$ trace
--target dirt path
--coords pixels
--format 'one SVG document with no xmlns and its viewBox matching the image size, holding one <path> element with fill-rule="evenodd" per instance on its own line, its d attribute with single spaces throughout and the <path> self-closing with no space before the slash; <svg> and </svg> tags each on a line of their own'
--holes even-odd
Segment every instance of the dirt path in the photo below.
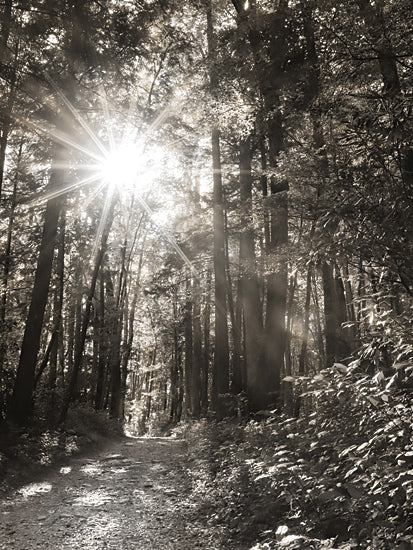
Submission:
<svg viewBox="0 0 413 550">
<path fill-rule="evenodd" d="M 185 469 L 185 450 L 183 441 L 169 438 L 127 438 L 92 456 L 72 459 L 58 471 L 52 472 L 46 477 L 23 487 L 0 503 L 0 549 L 29 550 L 33 549 L 74 550 L 96 550 L 100 549 L 133 550 L 165 549 L 188 550 L 203 549 L 214 550 L 222 547 L 208 537 L 208 532 L 195 518 L 194 509 L 195 505 L 191 495 L 191 483 Z"/>
</svg>

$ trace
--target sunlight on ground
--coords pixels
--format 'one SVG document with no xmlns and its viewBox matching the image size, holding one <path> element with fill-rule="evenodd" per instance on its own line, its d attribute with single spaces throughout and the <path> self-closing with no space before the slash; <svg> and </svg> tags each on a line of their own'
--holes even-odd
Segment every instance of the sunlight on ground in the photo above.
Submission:
<svg viewBox="0 0 413 550">
<path fill-rule="evenodd" d="M 123 467 L 121 468 L 115 468 L 111 469 L 111 474 L 122 474 L 127 472 L 128 470 L 129 469 Z"/>
<path fill-rule="evenodd" d="M 113 495 L 111 496 L 108 492 L 99 489 L 94 491 L 90 491 L 85 494 L 74 499 L 73 504 L 75 506 L 99 506 L 109 502 L 113 501 Z"/>
<path fill-rule="evenodd" d="M 66 475 L 70 473 L 72 469 L 69 465 L 68 467 L 62 467 L 60 468 L 60 472 L 62 475 Z"/>
<path fill-rule="evenodd" d="M 80 470 L 82 473 L 93 476 L 98 475 L 102 473 L 102 467 L 97 464 L 88 464 L 86 465 L 81 467 Z"/>
<path fill-rule="evenodd" d="M 32 483 L 25 486 L 18 490 L 18 493 L 22 495 L 26 499 L 32 496 L 36 495 L 50 492 L 52 489 L 52 484 L 47 482 L 41 482 L 39 483 Z"/>
</svg>

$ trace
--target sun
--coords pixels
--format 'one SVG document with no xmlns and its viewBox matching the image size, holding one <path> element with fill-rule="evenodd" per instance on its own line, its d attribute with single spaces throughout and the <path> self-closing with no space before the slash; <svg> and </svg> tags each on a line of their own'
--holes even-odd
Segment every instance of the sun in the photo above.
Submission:
<svg viewBox="0 0 413 550">
<path fill-rule="evenodd" d="M 159 149 L 151 149 L 143 146 L 138 143 L 121 144 L 115 147 L 103 157 L 99 168 L 102 180 L 110 187 L 117 189 L 121 192 L 136 190 L 141 192 L 148 188 L 160 174 L 163 161 L 163 151 Z"/>
<path fill-rule="evenodd" d="M 138 187 L 138 178 L 143 176 L 145 171 L 145 163 L 142 150 L 130 144 L 116 147 L 103 158 L 100 168 L 102 178 L 109 186 L 121 189 L 126 187 L 130 188 L 134 188 Z"/>
</svg>

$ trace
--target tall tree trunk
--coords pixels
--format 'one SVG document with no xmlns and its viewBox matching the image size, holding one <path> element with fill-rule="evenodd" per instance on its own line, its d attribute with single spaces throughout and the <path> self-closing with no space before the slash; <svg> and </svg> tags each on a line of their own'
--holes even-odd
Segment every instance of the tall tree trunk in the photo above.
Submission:
<svg viewBox="0 0 413 550">
<path fill-rule="evenodd" d="M 101 266 L 99 277 L 99 298 L 97 304 L 97 313 L 98 325 L 95 327 L 98 328 L 98 332 L 97 336 L 98 340 L 98 361 L 97 372 L 96 389 L 94 401 L 94 406 L 96 410 L 101 410 L 103 407 L 105 372 L 107 353 L 107 347 L 105 329 L 106 331 L 105 312 L 105 279 L 103 266 Z"/>
<path fill-rule="evenodd" d="M 111 375 L 111 389 L 110 412 L 111 418 L 118 419 L 120 418 L 121 410 L 121 359 L 120 355 L 121 347 L 122 321 L 122 311 L 117 308 L 115 312 L 115 316 L 114 325 L 111 334 L 111 344 L 109 356 L 109 368 Z"/>
<path fill-rule="evenodd" d="M 194 358 L 193 353 L 193 312 L 192 289 L 191 279 L 189 275 L 186 282 L 186 295 L 185 318 L 185 360 L 184 367 L 185 389 L 185 405 L 186 413 L 190 415 L 191 409 L 191 402 L 192 378 L 193 362 Z"/>
<path fill-rule="evenodd" d="M 48 200 L 45 213 L 43 231 L 31 300 L 26 322 L 18 369 L 12 398 L 10 405 L 10 419 L 19 424 L 24 425 L 28 420 L 33 410 L 33 394 L 35 378 L 35 371 L 45 310 L 48 296 L 58 224 L 62 201 L 61 197 L 55 197 Z M 54 154 L 54 165 L 52 169 L 48 188 L 52 192 L 62 188 L 62 182 L 63 176 L 61 167 L 66 159 L 66 153 L 62 146 L 56 144 Z"/>
<path fill-rule="evenodd" d="M 326 367 L 325 349 L 323 337 L 323 333 L 321 319 L 320 306 L 318 297 L 317 280 L 315 271 L 314 269 L 312 280 L 312 295 L 314 307 L 316 324 L 316 336 L 317 346 L 319 358 L 319 371 Z"/>
<path fill-rule="evenodd" d="M 5 164 L 7 147 L 12 121 L 12 115 L 16 97 L 18 78 L 17 74 L 18 54 L 19 45 L 17 41 L 16 43 L 14 60 L 14 64 L 10 78 L 9 87 L 9 92 L 7 98 L 7 102 L 3 113 L 2 114 L 2 124 L 0 134 L 0 198 L 1 200 L 5 171 Z M 10 27 L 8 26 L 6 33 L 7 35 L 6 42 L 0 46 L 0 62 L 3 56 L 1 55 L 6 51 L 8 35 Z M 8 7 L 6 3 L 6 12 Z M 6 14 L 7 17 L 10 14 Z M 10 26 L 10 20 L 8 24 Z"/>
<path fill-rule="evenodd" d="M 121 418 L 121 409 L 122 393 L 121 388 L 122 384 L 121 361 L 121 354 L 122 324 L 124 320 L 124 304 L 127 288 L 126 284 L 127 280 L 126 251 L 127 247 L 127 236 L 126 234 L 121 250 L 121 263 L 115 299 L 114 318 L 111 339 L 111 345 L 109 359 L 109 366 L 111 374 L 111 397 L 110 414 L 112 418 L 117 419 Z"/>
<path fill-rule="evenodd" d="M 0 384 L 2 384 L 4 363 L 6 358 L 7 348 L 7 338 L 9 331 L 6 322 L 6 314 L 8 294 L 8 290 L 11 262 L 11 258 L 12 242 L 14 226 L 15 214 L 17 203 L 17 189 L 19 178 L 19 170 L 21 161 L 23 142 L 22 140 L 19 147 L 15 174 L 13 182 L 13 189 L 11 199 L 6 245 L 4 253 L 4 264 L 2 280 L 2 285 L 0 307 L 0 332 L 1 336 L 0 345 Z M 5 404 L 3 400 L 3 392 L 1 392 L 0 403 L 0 420 L 3 415 Z"/>
<path fill-rule="evenodd" d="M 386 29 L 381 2 L 378 2 L 373 6 L 369 0 L 356 0 L 360 10 L 361 15 L 365 21 L 367 30 L 374 41 L 374 50 L 377 54 L 380 70 L 382 76 L 384 87 L 384 91 L 391 96 L 395 96 L 399 94 L 401 90 L 394 51 Z"/>
<path fill-rule="evenodd" d="M 351 330 L 346 326 L 345 326 L 348 320 L 346 302 L 344 289 L 344 285 L 339 266 L 335 263 L 334 270 L 334 275 L 335 289 L 337 304 L 336 310 L 338 334 L 336 356 L 336 360 L 340 360 L 350 355 L 352 350 L 351 346 L 352 338 Z"/>
<path fill-rule="evenodd" d="M 311 282 L 312 280 L 313 266 L 311 262 L 308 266 L 306 285 L 306 295 L 304 307 L 304 315 L 303 330 L 301 346 L 299 358 L 299 373 L 304 375 L 307 371 L 307 354 L 309 334 L 310 307 L 311 297 Z"/>
<path fill-rule="evenodd" d="M 48 389 L 49 393 L 48 404 L 48 414 L 52 415 L 55 408 L 56 398 L 55 392 L 56 388 L 57 371 L 59 348 L 63 337 L 62 322 L 63 301 L 64 291 L 64 267 L 65 245 L 65 238 L 66 216 L 64 211 L 61 216 L 59 227 L 58 246 L 58 250 L 56 262 L 56 282 L 54 302 L 53 313 L 53 325 L 52 332 L 56 335 L 53 344 L 50 354 L 50 360 L 48 382 Z"/>
<path fill-rule="evenodd" d="M 242 339 L 240 316 L 238 310 L 242 311 L 240 292 L 240 275 L 238 279 L 238 291 L 235 303 L 234 302 L 232 277 L 231 274 L 229 262 L 228 243 L 228 235 L 226 231 L 226 248 L 227 280 L 228 306 L 231 322 L 232 346 L 232 361 L 231 392 L 235 395 L 239 394 L 244 389 L 243 385 L 241 353 L 241 337 Z"/>
<path fill-rule="evenodd" d="M 145 233 L 142 240 L 137 272 L 134 279 L 134 290 L 132 302 L 129 309 L 129 318 L 128 315 L 128 308 L 125 308 L 125 324 L 127 324 L 127 331 L 125 331 L 125 341 L 122 358 L 122 366 L 121 371 L 122 375 L 121 386 L 121 396 L 124 410 L 125 404 L 125 400 L 127 392 L 127 383 L 129 362 L 132 351 L 133 342 L 135 337 L 135 312 L 140 291 L 141 279 L 146 237 L 146 233 Z M 129 271 L 132 257 L 132 250 L 134 246 L 141 223 L 140 223 L 133 242 L 132 245 L 131 254 L 128 263 L 127 271 Z"/>
<path fill-rule="evenodd" d="M 199 279 L 195 276 L 193 286 L 193 360 L 191 382 L 191 406 L 193 418 L 199 418 L 201 409 L 200 397 L 201 385 L 202 355 L 202 334 L 201 319 L 200 296 L 200 284 Z"/>
<path fill-rule="evenodd" d="M 210 359 L 210 328 L 211 306 L 211 271 L 208 269 L 206 277 L 206 282 L 205 299 L 203 315 L 203 359 L 202 364 L 201 387 L 201 405 L 204 413 L 208 410 L 209 401 L 208 397 L 209 381 Z"/>
<path fill-rule="evenodd" d="M 268 389 L 266 375 L 266 367 L 262 360 L 262 347 L 261 343 L 262 321 L 259 286 L 256 265 L 254 231 L 252 225 L 252 189 L 251 166 L 251 155 L 250 140 L 245 140 L 240 143 L 239 165 L 240 169 L 240 196 L 241 224 L 242 228 L 240 236 L 240 265 L 241 291 L 244 319 L 247 380 L 247 395 L 250 403 L 255 407 L 262 408 L 260 404 L 265 397 Z"/>
<path fill-rule="evenodd" d="M 263 220 L 264 230 L 265 248 L 267 249 L 270 244 L 271 239 L 270 234 L 270 229 L 268 205 L 268 187 L 267 164 L 267 158 L 265 142 L 265 138 L 261 136 L 260 143 L 260 149 L 261 171 L 260 181 L 263 200 Z"/>
<path fill-rule="evenodd" d="M 171 385 L 170 390 L 171 397 L 170 402 L 170 422 L 177 422 L 179 393 L 179 337 L 178 326 L 177 295 L 175 291 L 172 305 L 173 319 L 173 340 L 172 355 L 170 371 L 170 381 Z"/>
<path fill-rule="evenodd" d="M 214 238 L 214 262 L 215 284 L 215 348 L 213 368 L 212 393 L 211 398 L 213 407 L 220 416 L 219 403 L 219 396 L 229 392 L 229 351 L 228 336 L 227 303 L 226 295 L 227 289 L 225 267 L 225 239 L 224 208 L 222 176 L 220 153 L 220 135 L 218 127 L 214 126 L 211 134 L 213 177 L 213 216 Z M 211 93 L 214 98 L 217 92 L 218 77 L 215 65 L 216 61 L 216 43 L 214 35 L 211 0 L 207 1 L 207 36 L 209 65 L 210 87 Z"/>
<path fill-rule="evenodd" d="M 107 242 L 114 216 L 115 198 L 111 196 L 109 208 L 104 228 L 102 233 L 100 246 L 95 261 L 94 269 L 92 275 L 90 287 L 86 302 L 82 324 L 80 341 L 75 353 L 73 368 L 70 377 L 59 418 L 59 425 L 65 421 L 70 403 L 74 394 L 81 365 L 83 351 L 86 339 L 87 330 L 89 325 L 92 303 L 95 293 L 96 284 L 103 259 L 106 252 Z"/>
<path fill-rule="evenodd" d="M 354 302 L 354 297 L 347 260 L 346 259 L 343 266 L 344 276 L 345 293 L 347 313 L 347 318 L 351 324 L 349 328 L 349 342 L 352 351 L 358 348 L 360 344 L 359 335 L 359 329 L 357 321 L 356 312 Z"/>
<path fill-rule="evenodd" d="M 335 283 L 333 274 L 333 270 L 330 264 L 325 261 L 322 264 L 322 278 L 323 282 L 324 304 L 325 331 L 326 347 L 325 349 L 326 361 L 327 366 L 331 366 L 336 359 L 338 326 L 336 313 L 337 301 L 335 291 Z"/>
<path fill-rule="evenodd" d="M 288 283 L 288 270 L 285 249 L 288 242 L 288 183 L 277 179 L 277 175 L 272 175 L 270 179 L 270 242 L 268 248 L 268 258 L 267 265 L 270 272 L 267 278 L 265 341 L 265 375 L 261 386 L 266 388 L 266 392 L 260 398 L 259 402 L 253 404 L 253 409 L 264 408 L 271 404 L 280 404 L 280 379 L 284 366 L 284 359 L 286 336 L 285 320 Z M 276 16 L 273 20 L 269 31 L 271 39 L 269 48 L 270 62 L 268 69 L 270 77 L 263 83 L 261 92 L 264 98 L 264 102 L 267 113 L 267 133 L 269 149 L 268 159 L 270 168 L 276 172 L 279 154 L 284 146 L 283 123 L 280 108 L 279 90 L 275 84 L 280 81 L 286 48 L 285 27 L 288 4 L 285 0 L 280 0 Z"/>
<path fill-rule="evenodd" d="M 294 275 L 291 275 L 289 279 L 288 293 L 288 297 L 286 309 L 286 332 L 285 355 L 285 374 L 289 377 L 292 373 L 293 369 L 292 365 L 291 348 L 292 327 L 294 318 L 294 301 L 297 284 L 298 273 L 296 269 Z"/>
</svg>

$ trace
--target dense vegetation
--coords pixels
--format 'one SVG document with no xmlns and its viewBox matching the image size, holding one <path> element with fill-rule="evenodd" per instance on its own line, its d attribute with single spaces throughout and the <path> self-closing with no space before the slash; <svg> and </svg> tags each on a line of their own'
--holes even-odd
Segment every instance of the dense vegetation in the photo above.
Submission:
<svg viewBox="0 0 413 550">
<path fill-rule="evenodd" d="M 238 418 L 241 425 L 232 429 L 198 423 L 188 437 L 208 441 L 220 477 L 233 470 L 235 490 L 240 475 L 256 495 L 277 495 L 277 513 L 302 533 L 332 536 L 323 509 L 341 517 L 343 533 L 373 548 L 390 548 L 409 523 L 406 516 L 411 497 L 411 402 L 413 345 L 411 331 L 413 283 L 412 243 L 412 14 L 408 0 L 247 0 L 129 1 L 36 0 L 30 3 L 6 0 L 1 4 L 0 55 L 0 274 L 0 423 L 9 431 L 14 426 L 59 430 L 76 409 L 104 411 L 136 433 L 169 427 L 183 420 Z M 228 442 L 216 449 L 211 434 Z M 297 501 L 306 519 L 294 515 Z M 347 519 L 358 515 L 360 525 Z"/>
</svg>

